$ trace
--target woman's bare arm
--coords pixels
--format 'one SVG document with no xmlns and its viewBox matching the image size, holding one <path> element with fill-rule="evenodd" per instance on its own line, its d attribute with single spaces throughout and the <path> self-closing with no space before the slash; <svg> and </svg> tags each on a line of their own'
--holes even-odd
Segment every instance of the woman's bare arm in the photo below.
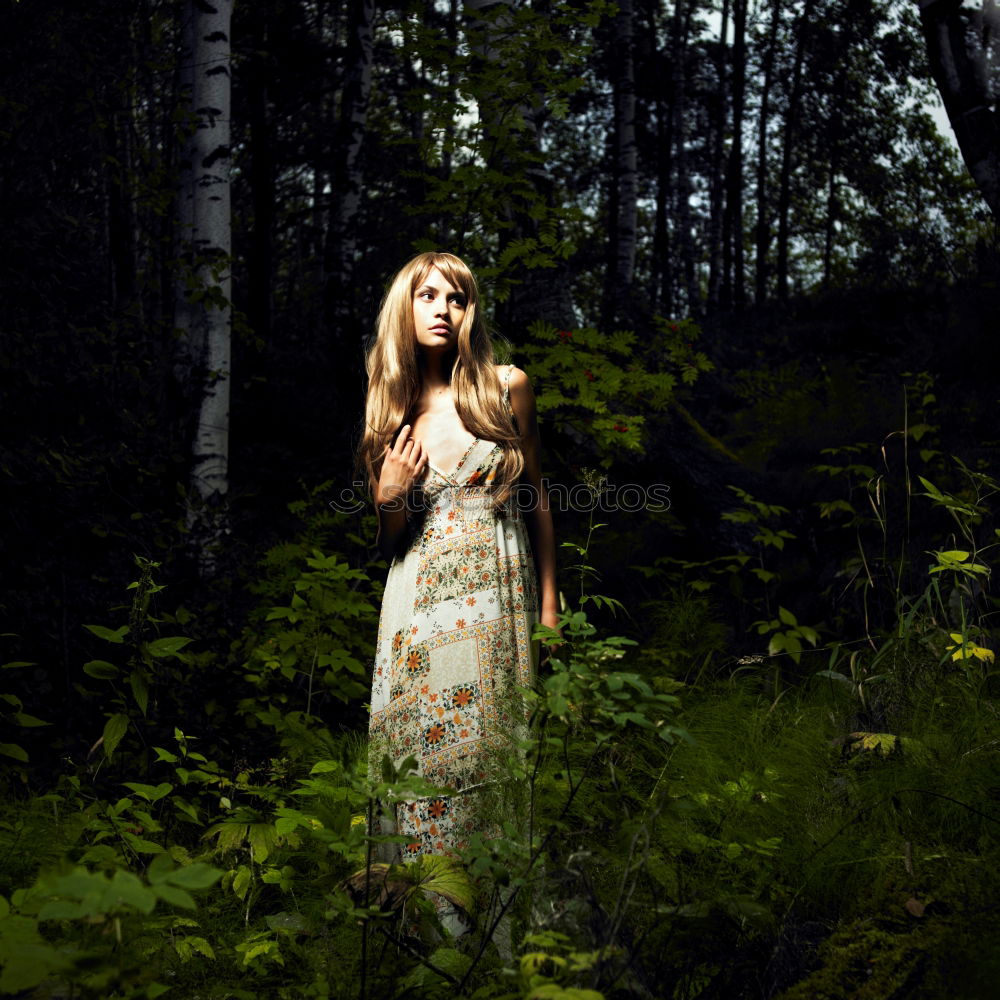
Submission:
<svg viewBox="0 0 1000 1000">
<path fill-rule="evenodd" d="M 535 398 L 529 379 L 522 370 L 515 368 L 509 378 L 510 399 L 520 432 L 524 464 L 521 483 L 530 488 L 530 502 L 523 510 L 538 576 L 541 623 L 552 628 L 557 627 L 559 606 L 556 579 L 556 553 L 553 523 L 546 489 L 542 479 L 540 445 Z"/>
</svg>

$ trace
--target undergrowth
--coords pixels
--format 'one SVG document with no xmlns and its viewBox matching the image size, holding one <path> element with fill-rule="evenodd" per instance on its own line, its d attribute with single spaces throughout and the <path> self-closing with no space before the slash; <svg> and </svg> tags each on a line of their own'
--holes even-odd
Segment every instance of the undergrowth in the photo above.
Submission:
<svg viewBox="0 0 1000 1000">
<path fill-rule="evenodd" d="M 550 655 L 536 686 L 525 694 L 533 724 L 510 767 L 526 803 L 525 823 L 493 841 L 477 841 L 460 859 L 428 858 L 401 866 L 377 865 L 367 823 L 372 800 L 428 794 L 405 760 L 368 775 L 362 704 L 381 588 L 360 535 L 335 543 L 347 522 L 309 500 L 298 506 L 303 532 L 266 555 L 255 588 L 260 603 L 241 632 L 213 650 L 193 637 L 192 612 L 166 612 L 156 564 L 139 559 L 129 605 L 86 627 L 103 651 L 80 664 L 80 698 L 102 707 L 103 723 L 89 751 L 66 759 L 58 777 L 42 786 L 29 757 L 47 726 L 19 696 L 2 693 L 4 806 L 0 819 L 0 993 L 26 997 L 401 998 L 445 995 L 516 1000 L 664 997 L 670 1000 L 989 996 L 1000 962 L 997 935 L 1000 723 L 993 652 L 994 479 L 935 453 L 925 419 L 921 463 L 907 453 L 901 466 L 856 447 L 822 457 L 815 480 L 844 489 L 814 508 L 821 532 L 852 533 L 857 548 L 821 593 L 801 594 L 802 527 L 786 508 L 735 490 L 731 518 L 742 547 L 700 562 L 658 559 L 635 570 L 661 596 L 630 618 L 621 603 L 590 590 L 592 519 L 573 552 L 576 567 L 559 634 L 539 628 Z M 227 697 L 202 715 L 206 731 L 186 731 L 182 700 L 187 676 L 228 675 Z M 457 940 L 438 922 L 435 898 L 468 912 L 476 929 Z M 640 639 L 600 631 L 593 621 L 614 612 L 626 633 L 642 624 Z M 339 704 L 350 724 L 332 731 L 324 721 Z"/>
</svg>

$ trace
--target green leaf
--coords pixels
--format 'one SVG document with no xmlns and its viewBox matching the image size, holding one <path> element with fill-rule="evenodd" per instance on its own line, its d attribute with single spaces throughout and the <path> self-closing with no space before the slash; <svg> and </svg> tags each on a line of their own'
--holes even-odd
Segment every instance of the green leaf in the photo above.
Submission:
<svg viewBox="0 0 1000 1000">
<path fill-rule="evenodd" d="M 84 627 L 97 637 L 119 645 L 124 642 L 124 637 L 129 633 L 129 627 L 126 625 L 116 630 L 112 630 L 100 625 L 85 625 Z"/>
<path fill-rule="evenodd" d="M 52 725 L 50 723 L 23 712 L 18 712 L 13 715 L 12 720 L 15 725 L 26 728 L 42 727 Z"/>
<path fill-rule="evenodd" d="M 202 862 L 196 862 L 190 865 L 183 866 L 170 873 L 167 880 L 172 884 L 187 889 L 195 890 L 207 888 L 214 884 L 224 874 L 221 870 Z"/>
<path fill-rule="evenodd" d="M 117 677 L 120 671 L 117 666 L 107 661 L 99 660 L 92 660 L 83 665 L 83 670 L 87 675 L 100 680 L 109 680 Z"/>
<path fill-rule="evenodd" d="M 170 792 L 174 787 L 168 783 L 164 782 L 155 787 L 150 785 L 136 782 L 123 782 L 123 785 L 142 797 L 149 802 L 155 802 Z"/>
<path fill-rule="evenodd" d="M 120 835 L 125 842 L 137 853 L 142 854 L 161 854 L 165 849 L 160 845 L 126 830 L 122 830 Z"/>
<path fill-rule="evenodd" d="M 797 619 L 790 611 L 783 607 L 779 606 L 779 617 L 782 622 L 787 625 L 794 626 L 797 624 Z"/>
<path fill-rule="evenodd" d="M 185 646 L 192 641 L 189 637 L 177 636 L 165 637 L 157 639 L 144 645 L 145 651 L 155 657 L 165 657 L 175 655 Z"/>
<path fill-rule="evenodd" d="M 121 712 L 111 716 L 105 726 L 102 737 L 106 757 L 110 759 L 127 731 L 129 726 L 129 717 Z"/>
<path fill-rule="evenodd" d="M 175 906 L 190 910 L 196 909 L 196 904 L 194 898 L 186 891 L 163 883 L 153 886 L 153 891 L 157 896 L 169 904 Z"/>
<path fill-rule="evenodd" d="M 251 873 L 248 867 L 241 865 L 236 872 L 232 881 L 232 889 L 234 893 L 240 900 L 244 900 L 251 882 Z"/>
<path fill-rule="evenodd" d="M 28 754 L 23 748 L 15 744 L 3 743 L 0 746 L 0 754 L 22 762 L 28 762 Z"/>
<path fill-rule="evenodd" d="M 133 873 L 118 869 L 111 880 L 111 893 L 116 905 L 122 903 L 133 907 L 146 914 L 151 913 L 155 907 L 156 899 L 154 892 L 143 884 L 141 880 Z"/>
<path fill-rule="evenodd" d="M 129 682 L 135 699 L 137 704 L 144 717 L 147 713 L 148 703 L 148 687 L 145 675 L 141 670 L 134 670 L 129 676 Z"/>
<path fill-rule="evenodd" d="M 412 867 L 415 884 L 426 892 L 438 895 L 467 911 L 471 911 L 473 906 L 473 889 L 467 873 L 461 864 L 448 856 L 424 854 Z"/>
</svg>

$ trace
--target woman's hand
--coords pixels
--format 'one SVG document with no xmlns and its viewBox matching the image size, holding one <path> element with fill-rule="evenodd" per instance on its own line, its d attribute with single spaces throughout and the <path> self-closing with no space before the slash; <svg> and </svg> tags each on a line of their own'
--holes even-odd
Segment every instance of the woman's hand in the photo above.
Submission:
<svg viewBox="0 0 1000 1000">
<path fill-rule="evenodd" d="M 422 476 L 427 464 L 427 456 L 422 444 L 409 436 L 411 425 L 407 424 L 402 427 L 393 446 L 387 445 L 377 487 L 375 501 L 378 506 L 392 505 L 392 509 L 402 510 L 407 495 Z"/>
</svg>

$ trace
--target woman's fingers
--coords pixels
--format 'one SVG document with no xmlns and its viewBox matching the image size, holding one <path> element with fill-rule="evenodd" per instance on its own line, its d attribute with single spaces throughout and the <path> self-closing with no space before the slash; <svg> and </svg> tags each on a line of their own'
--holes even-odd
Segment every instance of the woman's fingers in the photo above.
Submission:
<svg viewBox="0 0 1000 1000">
<path fill-rule="evenodd" d="M 410 426 L 407 424 L 402 427 L 396 439 L 393 450 L 397 455 L 401 455 L 405 447 L 411 440 L 409 436 Z"/>
</svg>

